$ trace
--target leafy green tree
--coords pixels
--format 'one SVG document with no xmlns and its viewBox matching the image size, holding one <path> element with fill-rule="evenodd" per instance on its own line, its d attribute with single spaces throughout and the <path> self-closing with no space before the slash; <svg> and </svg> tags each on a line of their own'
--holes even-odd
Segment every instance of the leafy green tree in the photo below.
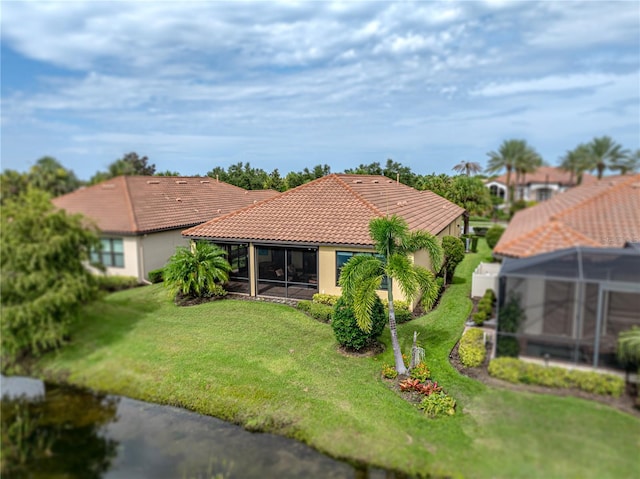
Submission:
<svg viewBox="0 0 640 479">
<path fill-rule="evenodd" d="M 226 282 L 232 269 L 225 257 L 227 253 L 217 246 L 205 241 L 197 241 L 191 248 L 183 247 L 178 247 L 175 253 L 164 268 L 163 275 L 165 285 L 171 290 L 174 295 L 178 293 L 190 297 L 205 297 L 214 292 L 219 284 Z"/>
<path fill-rule="evenodd" d="M 598 179 L 601 179 L 606 168 L 610 168 L 627 156 L 626 150 L 623 150 L 621 145 L 618 144 L 608 136 L 594 138 L 589 144 L 589 150 L 595 164 L 595 168 L 597 172 Z"/>
<path fill-rule="evenodd" d="M 289 172 L 284 179 L 285 187 L 287 189 L 291 189 L 314 180 L 330 174 L 331 172 L 329 165 L 323 164 L 325 165 L 317 165 L 311 170 L 305 168 L 300 172 Z"/>
<path fill-rule="evenodd" d="M 279 192 L 285 191 L 285 183 L 284 179 L 280 175 L 279 170 L 276 168 L 269 174 L 265 184 L 264 185 L 264 189 L 271 189 L 277 191 L 281 191 Z"/>
<path fill-rule="evenodd" d="M 69 332 L 69 327 L 80 306 L 95 297 L 97 290 L 95 279 L 84 266 L 83 261 L 88 261 L 90 248 L 99 248 L 97 230 L 86 227 L 86 221 L 79 215 L 70 215 L 54 208 L 47 193 L 30 187 L 25 194 L 7 201 L 1 211 L 2 234 L 0 238 L 2 253 L 0 262 L 2 270 L 0 282 L 2 313 L 1 333 L 2 356 L 11 362 L 24 354 L 37 355 L 47 350 L 60 346 Z"/>
<path fill-rule="evenodd" d="M 426 232 L 421 231 L 411 232 L 403 219 L 395 216 L 375 218 L 369 224 L 370 235 L 374 242 L 374 247 L 379 256 L 355 255 L 344 265 L 339 280 L 346 301 L 352 308 L 359 327 L 364 331 L 370 331 L 372 327 L 372 313 L 383 278 L 387 277 L 387 291 L 390 329 L 396 369 L 399 374 L 406 374 L 407 370 L 404 364 L 398 339 L 393 298 L 393 285 L 396 280 L 406 299 L 410 302 L 421 292 L 438 288 L 433 273 L 425 268 L 414 264 L 408 255 L 423 249 L 429 254 L 433 268 L 437 270 L 441 267 L 443 252 L 437 238 Z"/>
<path fill-rule="evenodd" d="M 90 184 L 95 184 L 108 179 L 114 178 L 118 176 L 132 176 L 136 175 L 147 176 L 155 175 L 156 169 L 155 164 L 149 164 L 149 160 L 147 156 L 141 157 L 135 152 L 131 152 L 116 160 L 107 167 L 107 171 L 97 172 L 90 180 Z"/>
<path fill-rule="evenodd" d="M 454 178 L 450 187 L 445 193 L 445 197 L 459 206 L 465 208 L 470 215 L 483 216 L 489 213 L 492 208 L 492 204 L 490 192 L 481 179 L 474 177 L 463 176 L 461 175 Z"/>
<path fill-rule="evenodd" d="M 209 171 L 206 175 L 248 190 L 255 190 L 264 189 L 269 179 L 269 176 L 263 169 L 251 167 L 250 163 L 239 162 L 229 166 L 226 171 L 222 168 L 218 166 Z"/>
<path fill-rule="evenodd" d="M 0 204 L 4 204 L 5 201 L 11 198 L 15 198 L 26 191 L 29 182 L 27 174 L 19 172 L 15 170 L 5 169 L 0 176 Z"/>
<path fill-rule="evenodd" d="M 156 176 L 174 177 L 178 177 L 182 175 L 179 172 L 170 170 L 164 170 L 166 171 L 157 172 L 153 175 Z"/>
<path fill-rule="evenodd" d="M 388 158 L 383 168 L 379 162 L 374 162 L 368 165 L 361 164 L 356 168 L 350 169 L 346 169 L 344 173 L 351 174 L 383 175 L 394 180 L 399 179 L 401 183 L 414 187 L 420 178 L 410 168 Z"/>
<path fill-rule="evenodd" d="M 450 175 L 442 174 L 438 175 L 433 174 L 429 175 L 425 175 L 418 180 L 417 189 L 422 190 L 428 190 L 443 197 L 448 199 L 448 195 L 453 183 L 453 179 Z"/>
<path fill-rule="evenodd" d="M 471 173 L 476 174 L 482 171 L 482 167 L 479 163 L 475 162 L 465 161 L 463 160 L 452 168 L 455 171 L 459 173 L 463 173 L 467 176 L 470 176 Z"/>
<path fill-rule="evenodd" d="M 71 192 L 78 188 L 81 184 L 73 171 L 63 167 L 62 164 L 53 157 L 46 156 L 39 159 L 30 169 L 28 173 L 28 178 L 29 184 L 48 193 L 53 196 L 59 196 Z"/>
</svg>

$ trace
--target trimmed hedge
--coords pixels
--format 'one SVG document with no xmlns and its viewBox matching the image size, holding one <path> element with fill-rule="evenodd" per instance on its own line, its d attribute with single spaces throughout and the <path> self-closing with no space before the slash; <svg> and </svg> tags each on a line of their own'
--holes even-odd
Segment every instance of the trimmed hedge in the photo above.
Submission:
<svg viewBox="0 0 640 479">
<path fill-rule="evenodd" d="M 486 356 L 486 348 L 484 342 L 484 334 L 482 330 L 478 329 L 468 329 L 463 335 L 460 341 L 458 352 L 461 361 L 465 367 L 478 367 L 484 363 Z"/>
<path fill-rule="evenodd" d="M 136 277 L 128 276 L 109 276 L 101 275 L 96 277 L 97 283 L 100 290 L 108 292 L 114 292 L 134 288 L 140 286 L 140 285 Z"/>
<path fill-rule="evenodd" d="M 154 284 L 158 283 L 163 282 L 163 272 L 164 268 L 160 268 L 153 270 L 149 271 L 148 276 L 149 281 Z"/>
<path fill-rule="evenodd" d="M 485 236 L 486 241 L 488 246 L 492 249 L 495 247 L 505 230 L 505 228 L 499 225 L 494 225 L 488 230 Z"/>
<path fill-rule="evenodd" d="M 318 303 L 326 305 L 333 307 L 341 296 L 327 294 L 315 293 L 312 298 L 314 303 Z"/>
<path fill-rule="evenodd" d="M 313 301 L 304 300 L 298 302 L 297 308 L 317 320 L 327 323 L 331 322 L 332 317 L 333 309 L 332 307 L 325 304 L 313 302 Z"/>
<path fill-rule="evenodd" d="M 623 379 L 617 376 L 588 371 L 570 370 L 559 367 L 546 366 L 525 362 L 515 358 L 502 357 L 491 360 L 488 371 L 491 376 L 514 383 L 530 384 L 558 388 L 576 388 L 591 393 L 620 397 L 625 389 L 625 384 Z"/>
</svg>

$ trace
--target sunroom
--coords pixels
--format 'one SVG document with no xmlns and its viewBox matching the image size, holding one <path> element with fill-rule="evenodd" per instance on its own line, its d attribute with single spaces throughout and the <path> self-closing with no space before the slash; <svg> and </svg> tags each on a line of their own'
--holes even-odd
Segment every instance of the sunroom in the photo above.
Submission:
<svg viewBox="0 0 640 479">
<path fill-rule="evenodd" d="M 619 333 L 640 325 L 640 250 L 636 244 L 622 248 L 575 247 L 521 259 L 505 259 L 499 275 L 499 289 L 498 326 L 495 352 L 497 356 L 516 356 L 557 361 L 600 368 L 624 369 L 615 356 Z"/>
</svg>

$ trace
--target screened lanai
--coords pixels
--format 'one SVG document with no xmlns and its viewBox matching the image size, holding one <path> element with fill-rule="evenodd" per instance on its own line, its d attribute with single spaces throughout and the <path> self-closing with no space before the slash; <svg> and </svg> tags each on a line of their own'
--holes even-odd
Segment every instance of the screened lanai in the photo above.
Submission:
<svg viewBox="0 0 640 479">
<path fill-rule="evenodd" d="M 634 325 L 640 326 L 640 249 L 631 246 L 624 248 L 603 248 L 575 247 L 521 259 L 504 259 L 499 278 L 499 299 L 496 356 L 522 356 L 549 359 L 599 367 L 623 368 L 616 360 L 616 346 L 619 333 L 628 330 Z"/>
</svg>

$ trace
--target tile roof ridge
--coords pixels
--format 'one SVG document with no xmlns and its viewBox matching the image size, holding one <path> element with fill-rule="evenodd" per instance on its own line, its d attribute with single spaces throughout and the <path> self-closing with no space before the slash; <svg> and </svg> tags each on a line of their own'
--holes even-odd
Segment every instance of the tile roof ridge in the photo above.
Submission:
<svg viewBox="0 0 640 479">
<path fill-rule="evenodd" d="M 341 177 L 336 174 L 328 175 L 330 176 L 334 176 L 336 181 L 360 202 L 366 207 L 373 211 L 377 215 L 383 217 L 388 216 L 388 213 L 383 212 L 372 203 L 365 199 L 362 195 L 357 192 L 345 181 Z M 364 176 L 383 176 L 381 175 L 361 175 Z"/>
<path fill-rule="evenodd" d="M 114 179 L 120 179 L 124 184 L 125 203 L 126 203 L 129 215 L 130 222 L 131 228 L 132 226 L 132 231 L 137 232 L 139 228 L 137 222 L 135 213 L 129 190 L 129 183 L 128 178 L 132 178 L 129 176 L 123 175 Z"/>
<path fill-rule="evenodd" d="M 608 195 L 615 191 L 640 178 L 640 174 L 638 175 L 629 175 L 628 179 L 621 176 L 615 177 L 614 183 L 607 188 L 603 181 L 612 181 L 613 178 L 601 178 L 596 182 L 585 186 L 585 188 L 590 188 L 595 190 L 591 195 L 560 211 L 550 217 L 551 220 L 565 216 L 570 213 L 574 212 L 575 210 L 602 198 L 603 196 Z"/>
<path fill-rule="evenodd" d="M 294 192 L 304 188 L 311 184 L 319 182 L 335 174 L 327 175 L 303 184 L 270 197 L 236 210 L 230 212 L 195 226 L 183 231 L 182 234 L 184 236 L 186 232 L 193 228 L 214 224 L 225 219 L 235 216 L 239 214 L 275 200 L 275 199 L 287 196 Z M 257 190 L 244 190 L 247 191 L 259 191 Z"/>
<path fill-rule="evenodd" d="M 564 239 L 569 239 L 572 243 L 571 239 L 576 237 L 579 241 L 583 241 L 589 245 L 594 246 L 600 246 L 602 245 L 591 238 L 578 231 L 561 221 L 553 218 L 552 221 L 545 226 L 547 226 L 538 240 L 527 249 L 528 256 L 530 253 L 536 254 L 540 251 L 541 247 L 548 239 L 551 234 L 559 234 Z"/>
</svg>

